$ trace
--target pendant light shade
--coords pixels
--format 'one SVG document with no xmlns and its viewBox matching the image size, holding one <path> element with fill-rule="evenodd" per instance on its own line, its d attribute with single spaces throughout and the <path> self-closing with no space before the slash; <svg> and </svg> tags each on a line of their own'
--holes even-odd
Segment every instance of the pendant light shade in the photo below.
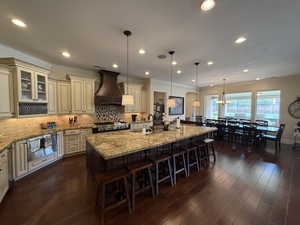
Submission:
<svg viewBox="0 0 300 225">
<path fill-rule="evenodd" d="M 132 95 L 122 95 L 122 105 L 133 105 L 134 104 L 134 100 Z"/>
<path fill-rule="evenodd" d="M 124 106 L 129 105 L 133 105 L 134 103 L 134 99 L 132 95 L 129 95 L 128 90 L 128 77 L 129 59 L 129 36 L 132 34 L 131 31 L 126 30 L 126 31 L 123 32 L 126 37 L 126 69 L 126 90 L 124 95 L 122 95 L 122 105 Z"/>
<path fill-rule="evenodd" d="M 170 96 L 172 96 L 173 86 L 173 66 L 175 65 L 174 62 L 175 62 L 174 59 L 174 55 L 175 51 L 169 51 L 170 57 L 171 55 L 170 68 Z M 176 103 L 174 98 L 170 98 L 169 96 L 169 99 L 167 101 L 167 107 L 171 108 L 176 106 Z"/>
<path fill-rule="evenodd" d="M 167 105 L 169 108 L 174 107 L 176 106 L 175 99 L 173 98 L 169 98 L 167 101 Z"/>
<path fill-rule="evenodd" d="M 195 107 L 200 107 L 200 99 L 199 101 L 200 95 L 199 97 L 198 92 L 196 89 L 196 99 L 193 101 L 192 106 Z M 198 68 L 199 62 L 197 62 L 195 63 L 196 69 L 196 79 L 195 77 L 196 83 L 196 87 L 197 89 L 198 81 Z"/>
</svg>

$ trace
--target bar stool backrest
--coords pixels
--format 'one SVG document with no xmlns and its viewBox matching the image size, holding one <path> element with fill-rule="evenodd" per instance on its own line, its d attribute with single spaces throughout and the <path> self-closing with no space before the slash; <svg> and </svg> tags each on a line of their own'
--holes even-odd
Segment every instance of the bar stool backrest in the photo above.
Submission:
<svg viewBox="0 0 300 225">
<path fill-rule="evenodd" d="M 276 138 L 280 140 L 284 131 L 286 125 L 284 124 L 280 124 L 280 126 L 276 136 Z"/>
</svg>

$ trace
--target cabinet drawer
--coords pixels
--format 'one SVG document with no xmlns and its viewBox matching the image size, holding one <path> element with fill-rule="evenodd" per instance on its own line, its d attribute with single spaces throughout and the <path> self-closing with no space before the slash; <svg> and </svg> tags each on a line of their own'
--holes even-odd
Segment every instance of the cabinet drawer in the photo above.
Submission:
<svg viewBox="0 0 300 225">
<path fill-rule="evenodd" d="M 74 135 L 78 134 L 79 135 L 81 131 L 79 129 L 77 130 L 67 130 L 65 131 L 65 135 Z"/>
</svg>

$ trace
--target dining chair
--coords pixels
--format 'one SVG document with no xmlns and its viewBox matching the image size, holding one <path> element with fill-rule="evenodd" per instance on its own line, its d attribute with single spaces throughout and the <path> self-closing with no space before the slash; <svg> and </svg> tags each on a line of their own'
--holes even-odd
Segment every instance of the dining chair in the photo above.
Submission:
<svg viewBox="0 0 300 225">
<path fill-rule="evenodd" d="M 281 141 L 282 135 L 284 131 L 286 125 L 284 124 L 280 124 L 280 126 L 276 135 L 264 134 L 262 134 L 262 139 L 263 139 L 265 143 L 269 140 L 269 141 L 273 141 L 275 145 L 275 152 L 276 154 L 281 151 Z"/>
<path fill-rule="evenodd" d="M 255 120 L 255 123 L 260 126 L 268 126 L 268 121 L 266 120 Z"/>
</svg>

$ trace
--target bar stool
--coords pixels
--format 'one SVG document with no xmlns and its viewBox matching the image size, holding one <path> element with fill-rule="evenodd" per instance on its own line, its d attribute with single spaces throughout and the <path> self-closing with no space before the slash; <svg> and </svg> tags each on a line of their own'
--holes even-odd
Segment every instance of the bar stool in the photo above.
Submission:
<svg viewBox="0 0 300 225">
<path fill-rule="evenodd" d="M 152 197 L 155 198 L 155 192 L 152 177 L 151 168 L 153 165 L 153 163 L 149 160 L 145 160 L 145 161 L 133 163 L 126 166 L 129 171 L 130 171 L 131 183 L 131 198 L 132 210 L 135 211 L 135 195 L 145 191 L 149 189 L 151 189 Z M 146 183 L 144 187 L 143 187 L 138 190 L 136 190 L 136 177 L 137 173 L 144 173 L 144 182 Z M 149 182 L 149 185 L 147 185 L 147 178 Z"/>
<path fill-rule="evenodd" d="M 214 144 L 215 140 L 211 138 L 208 138 L 204 139 L 205 146 L 207 150 L 207 155 L 209 160 L 211 155 L 213 158 L 213 163 L 217 162 L 216 161 L 216 156 L 214 148 Z"/>
<path fill-rule="evenodd" d="M 175 186 L 176 184 L 176 178 L 177 174 L 184 172 L 186 177 L 188 176 L 187 168 L 186 163 L 185 152 L 186 154 L 185 144 L 184 142 L 180 142 L 178 143 L 174 143 L 173 145 L 172 152 L 173 170 L 173 181 Z M 181 168 L 176 167 L 179 165 L 180 167 L 180 164 L 183 164 Z"/>
<path fill-rule="evenodd" d="M 101 196 L 101 201 L 100 205 L 101 209 L 100 218 L 100 225 L 104 225 L 104 218 L 105 212 L 106 212 L 117 207 L 122 204 L 127 203 L 129 212 L 130 213 L 132 212 L 131 209 L 129 192 L 127 179 L 129 174 L 128 170 L 126 169 L 122 169 L 118 170 L 105 172 L 98 174 L 95 175 L 95 179 L 97 184 L 96 207 L 99 205 L 99 199 Z M 111 204 L 108 207 L 106 204 L 106 185 L 114 183 L 119 183 L 118 182 L 123 183 L 123 187 L 125 191 L 125 198 L 120 200 L 115 203 Z"/>
<path fill-rule="evenodd" d="M 199 165 L 200 169 L 202 167 L 206 168 L 208 165 L 209 159 L 208 150 L 206 144 L 203 140 L 202 137 L 198 137 L 194 139 L 193 144 L 197 146 L 198 158 Z"/>
<path fill-rule="evenodd" d="M 167 180 L 170 180 L 171 186 L 174 186 L 173 178 L 172 174 L 171 159 L 172 155 L 171 154 L 171 146 L 169 145 L 162 145 L 164 146 L 157 147 L 156 150 L 155 158 L 152 160 L 154 165 L 155 165 L 155 183 L 156 195 L 160 194 L 159 193 L 159 184 Z"/>
<path fill-rule="evenodd" d="M 187 145 L 186 147 L 186 151 L 187 167 L 188 176 L 190 176 L 191 168 L 196 167 L 196 168 L 199 173 L 200 168 L 199 163 L 198 149 L 198 145 L 194 143 L 193 139 L 191 139 Z M 194 159 L 192 162 L 192 158 Z"/>
</svg>

